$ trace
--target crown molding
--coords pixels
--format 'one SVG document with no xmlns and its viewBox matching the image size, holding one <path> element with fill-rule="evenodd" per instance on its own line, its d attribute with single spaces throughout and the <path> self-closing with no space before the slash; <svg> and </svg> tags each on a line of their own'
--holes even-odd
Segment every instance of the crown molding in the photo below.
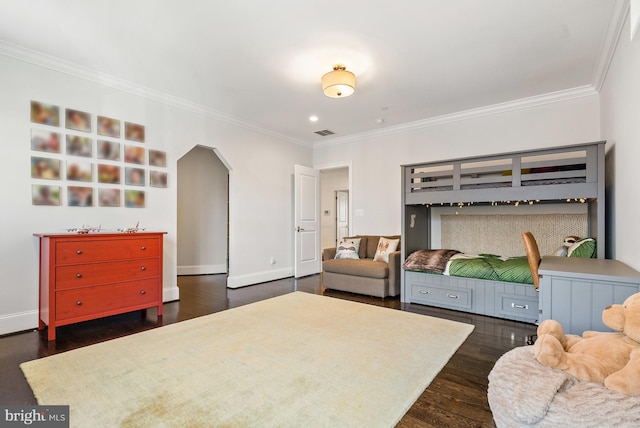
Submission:
<svg viewBox="0 0 640 428">
<path fill-rule="evenodd" d="M 534 107 L 599 94 L 590 84 L 581 87 L 544 94 L 492 105 L 434 117 L 411 122 L 377 130 L 332 139 L 325 142 L 315 143 L 313 148 L 320 148 L 343 144 L 355 143 L 367 139 L 408 132 L 481 117 Z"/>
<path fill-rule="evenodd" d="M 9 57 L 81 79 L 128 93 L 153 101 L 216 120 L 223 123 L 252 131 L 291 143 L 308 147 L 312 147 L 311 143 L 299 140 L 273 132 L 239 119 L 235 117 L 177 97 L 158 91 L 106 74 L 36 51 L 0 39 L 0 54 Z"/>
<path fill-rule="evenodd" d="M 616 48 L 624 27 L 624 24 L 629 14 L 630 6 L 629 0 L 616 0 L 613 4 L 605 37 L 602 44 L 597 63 L 592 80 L 592 85 L 599 94 L 604 83 L 609 68 L 613 59 Z"/>
<path fill-rule="evenodd" d="M 611 63 L 626 20 L 629 13 L 629 0 L 614 0 L 609 19 L 605 36 L 600 51 L 592 79 L 591 84 L 571 89 L 544 94 L 512 101 L 425 119 L 382 129 L 352 135 L 314 143 L 313 148 L 319 148 L 352 143 L 361 141 L 365 139 L 406 132 L 484 116 L 522 109 L 599 94 Z"/>
</svg>

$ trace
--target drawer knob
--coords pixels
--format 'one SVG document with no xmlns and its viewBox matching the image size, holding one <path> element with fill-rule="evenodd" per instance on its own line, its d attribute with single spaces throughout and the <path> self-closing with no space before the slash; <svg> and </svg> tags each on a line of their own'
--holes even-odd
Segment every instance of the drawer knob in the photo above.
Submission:
<svg viewBox="0 0 640 428">
<path fill-rule="evenodd" d="M 141 271 L 145 271 L 146 269 L 145 265 L 144 267 L 143 265 L 141 268 Z"/>
<path fill-rule="evenodd" d="M 141 290 L 140 293 L 141 295 L 145 295 L 146 293 L 146 291 L 145 290 Z"/>
<path fill-rule="evenodd" d="M 82 301 L 80 300 L 79 299 L 76 303 L 76 305 L 81 306 L 82 305 Z"/>
<path fill-rule="evenodd" d="M 528 305 L 523 305 L 517 304 L 512 302 L 511 306 L 512 308 L 521 309 L 528 309 Z"/>
<path fill-rule="evenodd" d="M 449 293 L 447 293 L 447 297 L 453 299 L 458 299 L 459 297 L 458 295 L 454 295 Z"/>
<path fill-rule="evenodd" d="M 76 254 L 80 255 L 84 253 L 83 252 L 82 250 L 78 250 L 77 249 Z"/>
<path fill-rule="evenodd" d="M 429 294 L 430 292 L 429 290 L 425 290 L 419 289 L 419 293 L 424 294 Z"/>
<path fill-rule="evenodd" d="M 145 246 L 141 246 L 141 250 L 143 251 L 147 249 L 146 248 Z"/>
<path fill-rule="evenodd" d="M 77 278 L 81 278 L 84 276 L 80 273 L 77 273 L 76 276 Z"/>
</svg>

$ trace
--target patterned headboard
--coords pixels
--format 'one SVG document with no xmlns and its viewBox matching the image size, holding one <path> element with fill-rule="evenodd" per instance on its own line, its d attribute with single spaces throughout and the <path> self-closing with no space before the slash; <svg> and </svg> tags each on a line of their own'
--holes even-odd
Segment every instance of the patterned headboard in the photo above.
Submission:
<svg viewBox="0 0 640 428">
<path fill-rule="evenodd" d="M 572 214 L 480 215 L 441 215 L 441 248 L 454 249 L 467 253 L 485 253 L 509 256 L 525 256 L 524 246 L 521 237 L 522 232 L 530 231 L 536 239 L 541 255 L 550 255 L 561 245 L 564 237 L 570 235 L 582 237 L 588 237 L 588 218 L 586 213 Z"/>
</svg>

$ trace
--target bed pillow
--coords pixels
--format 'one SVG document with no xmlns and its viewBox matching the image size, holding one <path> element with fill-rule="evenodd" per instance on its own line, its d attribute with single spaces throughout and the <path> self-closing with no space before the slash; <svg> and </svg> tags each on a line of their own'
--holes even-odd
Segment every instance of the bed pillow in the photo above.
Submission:
<svg viewBox="0 0 640 428">
<path fill-rule="evenodd" d="M 578 241 L 569 247 L 567 254 L 568 257 L 591 258 L 595 258 L 597 254 L 597 250 L 596 243 L 595 239 L 591 238 L 586 238 Z"/>
<path fill-rule="evenodd" d="M 358 253 L 360 245 L 361 239 L 359 238 L 343 238 L 338 245 L 335 257 L 335 259 L 359 259 L 359 255 Z"/>
<path fill-rule="evenodd" d="M 373 260 L 375 261 L 389 263 L 389 253 L 396 251 L 399 243 L 399 239 L 391 239 L 380 237 L 375 255 Z"/>
</svg>

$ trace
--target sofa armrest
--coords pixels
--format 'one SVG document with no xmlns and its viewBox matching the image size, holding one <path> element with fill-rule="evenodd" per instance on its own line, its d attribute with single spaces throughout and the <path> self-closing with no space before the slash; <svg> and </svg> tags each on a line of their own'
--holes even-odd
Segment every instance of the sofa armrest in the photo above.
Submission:
<svg viewBox="0 0 640 428">
<path fill-rule="evenodd" d="M 323 260 L 327 260 L 334 259 L 337 251 L 337 248 L 335 247 L 331 247 L 333 248 L 327 248 L 323 249 Z"/>
<path fill-rule="evenodd" d="M 389 271 L 389 292 L 391 296 L 395 296 L 400 294 L 401 272 L 402 263 L 401 260 L 401 251 L 396 251 L 389 254 L 389 261 L 388 265 Z"/>
</svg>

